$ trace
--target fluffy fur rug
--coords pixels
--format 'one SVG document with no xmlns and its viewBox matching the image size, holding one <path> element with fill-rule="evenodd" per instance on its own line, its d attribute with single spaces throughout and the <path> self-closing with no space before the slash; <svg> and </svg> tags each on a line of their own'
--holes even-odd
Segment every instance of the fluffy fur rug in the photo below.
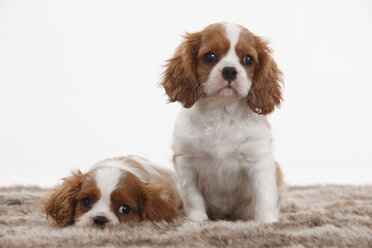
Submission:
<svg viewBox="0 0 372 248">
<path fill-rule="evenodd" d="M 112 229 L 80 228 L 72 226 L 65 228 L 57 228 L 47 221 L 41 211 L 40 199 L 48 191 L 34 187 L 18 187 L 0 188 L 0 247 L 119 247 L 234 247 L 276 247 L 280 246 L 293 247 L 372 247 L 372 186 L 313 186 L 309 187 L 288 187 L 282 195 L 280 222 L 270 225 L 256 223 L 252 221 L 244 222 L 212 221 L 198 223 L 183 219 L 179 219 L 172 223 L 152 223 L 148 222 L 123 224 Z"/>
</svg>

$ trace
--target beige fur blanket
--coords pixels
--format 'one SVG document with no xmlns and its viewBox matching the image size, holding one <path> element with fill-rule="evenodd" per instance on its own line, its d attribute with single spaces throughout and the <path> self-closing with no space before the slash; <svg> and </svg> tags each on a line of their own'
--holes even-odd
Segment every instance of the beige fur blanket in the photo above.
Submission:
<svg viewBox="0 0 372 248">
<path fill-rule="evenodd" d="M 211 221 L 200 223 L 194 222 L 184 219 L 179 219 L 172 223 L 153 223 L 147 222 L 123 224 L 112 229 L 81 228 L 72 226 L 64 228 L 57 228 L 47 221 L 41 211 L 40 200 L 48 190 L 32 187 L 18 187 L 0 188 L 0 247 L 145 247 L 277 247 L 281 246 L 290 247 L 372 247 L 372 186 L 330 186 L 288 187 L 282 195 L 280 223 L 268 225 L 262 224 L 251 221 L 245 222 Z"/>
</svg>

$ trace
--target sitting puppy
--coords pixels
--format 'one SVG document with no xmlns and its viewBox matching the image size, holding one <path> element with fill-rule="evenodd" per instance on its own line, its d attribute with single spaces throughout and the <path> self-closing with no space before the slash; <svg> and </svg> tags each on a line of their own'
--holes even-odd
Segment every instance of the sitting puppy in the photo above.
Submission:
<svg viewBox="0 0 372 248">
<path fill-rule="evenodd" d="M 271 49 L 267 46 L 267 42 L 258 37 L 242 26 L 229 23 L 217 23 L 209 26 L 200 32 L 186 34 L 185 39 L 177 49 L 174 55 L 167 63 L 161 84 L 169 97 L 169 101 L 182 103 L 185 108 L 180 114 L 175 126 L 173 139 L 174 161 L 180 194 L 186 215 L 193 220 L 220 219 L 253 219 L 267 223 L 278 221 L 278 189 L 282 181 L 282 174 L 272 156 L 270 127 L 266 117 L 282 101 L 281 86 L 281 73 L 271 55 Z"/>
<path fill-rule="evenodd" d="M 158 221 L 163 220 L 170 221 L 177 216 L 178 210 L 181 204 L 174 184 L 172 172 L 163 168 L 159 168 L 143 158 L 132 156 L 108 159 L 97 163 L 91 170 L 86 173 L 78 171 L 73 173 L 71 176 L 64 179 L 63 183 L 47 196 L 43 203 L 45 215 L 52 217 L 55 222 L 58 226 L 64 226 L 75 223 L 81 226 L 96 226 L 101 227 L 110 226 L 123 222 L 132 221 L 136 222 L 147 219 L 153 221 Z"/>
</svg>

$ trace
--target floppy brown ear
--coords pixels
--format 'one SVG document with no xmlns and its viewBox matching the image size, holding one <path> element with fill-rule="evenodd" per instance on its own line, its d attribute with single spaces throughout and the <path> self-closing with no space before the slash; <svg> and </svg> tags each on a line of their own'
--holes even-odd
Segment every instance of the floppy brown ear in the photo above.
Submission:
<svg viewBox="0 0 372 248">
<path fill-rule="evenodd" d="M 74 211 L 76 203 L 76 199 L 77 195 L 80 190 L 84 175 L 81 171 L 77 171 L 72 173 L 72 175 L 68 177 L 63 179 L 63 184 L 53 190 L 43 201 L 43 211 L 47 217 L 52 217 L 55 223 L 59 226 L 65 226 L 74 223 Z"/>
<path fill-rule="evenodd" d="M 171 198 L 169 193 L 166 191 L 164 183 L 160 182 L 149 182 L 144 184 L 140 190 L 139 203 L 139 212 L 141 216 L 141 219 L 147 219 L 153 221 L 158 221 L 163 220 L 170 221 L 177 217 L 178 215 L 177 211 L 178 205 L 175 200 Z"/>
<path fill-rule="evenodd" d="M 282 78 L 282 73 L 278 68 L 276 63 L 273 59 L 271 55 L 271 49 L 268 47 L 267 42 L 258 37 L 255 37 L 256 41 L 256 48 L 258 55 L 258 64 L 256 68 L 254 77 L 252 81 L 252 85 L 248 95 L 248 104 L 251 109 L 256 113 L 265 115 L 270 113 L 276 108 L 274 107 L 279 107 L 282 100 L 281 86 Z"/>
<path fill-rule="evenodd" d="M 185 40 L 180 44 L 172 58 L 167 61 L 161 84 L 160 84 L 165 90 L 170 102 L 180 101 L 185 108 L 189 108 L 197 101 L 200 96 L 196 70 L 198 49 L 201 41 L 201 32 L 196 33 L 188 33 L 184 36 Z"/>
</svg>

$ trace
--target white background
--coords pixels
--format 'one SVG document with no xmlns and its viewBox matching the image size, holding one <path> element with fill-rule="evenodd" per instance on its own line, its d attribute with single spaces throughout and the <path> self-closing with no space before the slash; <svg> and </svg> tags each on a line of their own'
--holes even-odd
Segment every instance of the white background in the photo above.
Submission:
<svg viewBox="0 0 372 248">
<path fill-rule="evenodd" d="M 273 130 L 275 157 L 280 163 L 289 184 L 336 183 L 372 184 L 372 65 L 372 1 L 274 1 L 192 1 L 92 1 L 65 0 L 61 1 L 39 0 L 28 1 L 0 0 L 0 186 L 17 184 L 52 186 L 76 167 L 86 171 L 93 163 L 105 158 L 128 154 L 141 155 L 166 166 L 171 166 L 171 138 L 174 121 L 181 106 L 177 104 L 167 104 L 163 89 L 158 88 L 164 61 L 169 58 L 181 40 L 181 34 L 200 30 L 212 22 L 227 21 L 242 24 L 255 33 L 270 39 L 276 61 L 285 75 L 284 104 L 270 118 Z"/>
</svg>

